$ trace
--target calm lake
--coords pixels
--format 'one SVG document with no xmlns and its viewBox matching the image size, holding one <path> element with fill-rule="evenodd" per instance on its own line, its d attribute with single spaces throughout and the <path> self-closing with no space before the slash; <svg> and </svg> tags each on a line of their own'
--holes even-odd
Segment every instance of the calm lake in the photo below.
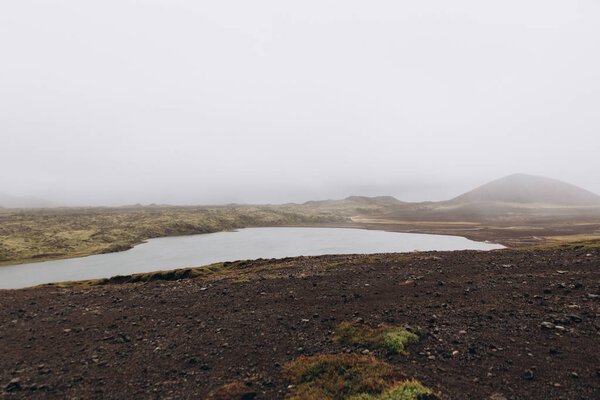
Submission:
<svg viewBox="0 0 600 400">
<path fill-rule="evenodd" d="M 21 288 L 46 283 L 77 280 L 93 279 L 193 266 L 200 266 L 218 262 L 263 258 L 278 258 L 305 255 L 344 254 L 359 254 L 437 250 L 488 250 L 504 248 L 500 245 L 472 241 L 462 237 L 377 231 L 357 229 L 325 228 L 248 228 L 233 232 L 223 232 L 208 234 L 152 239 L 127 251 L 63 260 L 0 267 L 0 289 Z"/>
</svg>

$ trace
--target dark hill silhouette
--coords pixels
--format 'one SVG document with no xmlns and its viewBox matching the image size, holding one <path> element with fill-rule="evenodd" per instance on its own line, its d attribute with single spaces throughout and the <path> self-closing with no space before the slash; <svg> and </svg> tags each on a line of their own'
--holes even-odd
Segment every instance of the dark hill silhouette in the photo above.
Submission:
<svg viewBox="0 0 600 400">
<path fill-rule="evenodd" d="M 600 205 L 600 196 L 571 184 L 554 179 L 523 174 L 515 174 L 485 184 L 459 196 L 448 202 L 453 204 L 476 203 L 497 203 L 544 204 L 570 206 L 581 206 Z"/>
</svg>

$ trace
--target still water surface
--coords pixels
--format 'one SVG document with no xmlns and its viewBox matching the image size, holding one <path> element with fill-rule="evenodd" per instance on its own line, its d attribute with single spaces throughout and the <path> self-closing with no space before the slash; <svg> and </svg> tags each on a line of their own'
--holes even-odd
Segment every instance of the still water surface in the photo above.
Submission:
<svg viewBox="0 0 600 400">
<path fill-rule="evenodd" d="M 388 232 L 357 229 L 327 228 L 247 228 L 239 231 L 152 239 L 129 250 L 121 252 L 69 259 L 0 267 L 0 289 L 21 288 L 46 283 L 76 280 L 106 278 L 114 276 L 193 266 L 200 266 L 218 262 L 263 258 L 278 258 L 305 255 L 343 254 L 350 253 L 359 254 L 437 250 L 489 250 L 503 248 L 499 245 L 472 241 L 462 237 L 450 236 Z"/>
</svg>

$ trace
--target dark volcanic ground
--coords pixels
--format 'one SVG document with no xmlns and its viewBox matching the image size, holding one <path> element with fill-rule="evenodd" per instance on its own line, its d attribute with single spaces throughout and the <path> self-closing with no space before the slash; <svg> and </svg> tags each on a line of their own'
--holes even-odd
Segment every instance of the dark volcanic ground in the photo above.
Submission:
<svg viewBox="0 0 600 400">
<path fill-rule="evenodd" d="M 332 342 L 332 333 L 339 322 L 361 318 L 371 326 L 384 322 L 423 328 L 426 333 L 419 344 L 412 346 L 408 357 L 375 353 L 442 394 L 444 399 L 600 399 L 600 252 L 582 249 L 545 251 L 443 252 L 365 256 L 330 256 L 295 259 L 283 279 L 264 273 L 247 282 L 183 280 L 68 289 L 44 288 L 0 292 L 0 399 L 35 398 L 121 399 L 125 398 L 202 399 L 219 386 L 232 381 L 246 381 L 259 399 L 282 399 L 289 383 L 281 376 L 282 365 L 300 355 L 348 350 Z M 268 266 L 270 261 L 261 260 L 245 264 L 247 268 Z"/>
</svg>

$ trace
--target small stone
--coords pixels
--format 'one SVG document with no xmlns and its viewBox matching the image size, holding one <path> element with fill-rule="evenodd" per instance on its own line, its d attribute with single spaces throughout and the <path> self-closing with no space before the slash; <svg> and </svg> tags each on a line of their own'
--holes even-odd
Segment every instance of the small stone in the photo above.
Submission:
<svg viewBox="0 0 600 400">
<path fill-rule="evenodd" d="M 451 353 L 453 357 L 457 356 L 459 353 L 459 351 L 457 350 L 453 350 L 455 351 L 451 351 L 453 352 Z"/>
<path fill-rule="evenodd" d="M 20 383 L 22 381 L 18 378 L 13 378 L 5 388 L 5 391 L 8 392 L 14 392 L 21 391 L 22 389 L 22 387 Z"/>
<path fill-rule="evenodd" d="M 571 314 L 566 317 L 569 318 L 570 321 L 577 323 L 582 322 L 582 318 L 580 316 L 573 314 Z"/>
<path fill-rule="evenodd" d="M 192 357 L 188 359 L 187 364 L 191 365 L 195 365 L 203 363 L 202 362 L 202 360 L 200 358 L 196 357 Z"/>
<path fill-rule="evenodd" d="M 524 371 L 522 375 L 522 379 L 527 380 L 533 380 L 534 378 L 534 374 L 532 370 L 530 369 L 528 369 Z"/>
<path fill-rule="evenodd" d="M 561 331 L 562 332 L 566 331 L 566 328 L 564 326 L 556 325 L 555 328 L 557 331 Z"/>
<path fill-rule="evenodd" d="M 570 375 L 571 377 L 576 379 L 579 378 L 579 374 L 578 373 L 573 371 L 573 372 L 570 373 Z"/>
<path fill-rule="evenodd" d="M 545 321 L 540 324 L 543 330 L 544 329 L 548 329 L 548 330 L 556 328 L 555 327 L 555 325 L 550 322 L 546 321 Z"/>
<path fill-rule="evenodd" d="M 365 350 L 362 350 L 361 354 L 366 355 L 367 355 L 371 352 L 367 349 L 363 349 Z"/>
<path fill-rule="evenodd" d="M 507 398 L 503 395 L 499 393 L 493 393 L 489 398 L 489 400 L 507 400 Z"/>
</svg>

